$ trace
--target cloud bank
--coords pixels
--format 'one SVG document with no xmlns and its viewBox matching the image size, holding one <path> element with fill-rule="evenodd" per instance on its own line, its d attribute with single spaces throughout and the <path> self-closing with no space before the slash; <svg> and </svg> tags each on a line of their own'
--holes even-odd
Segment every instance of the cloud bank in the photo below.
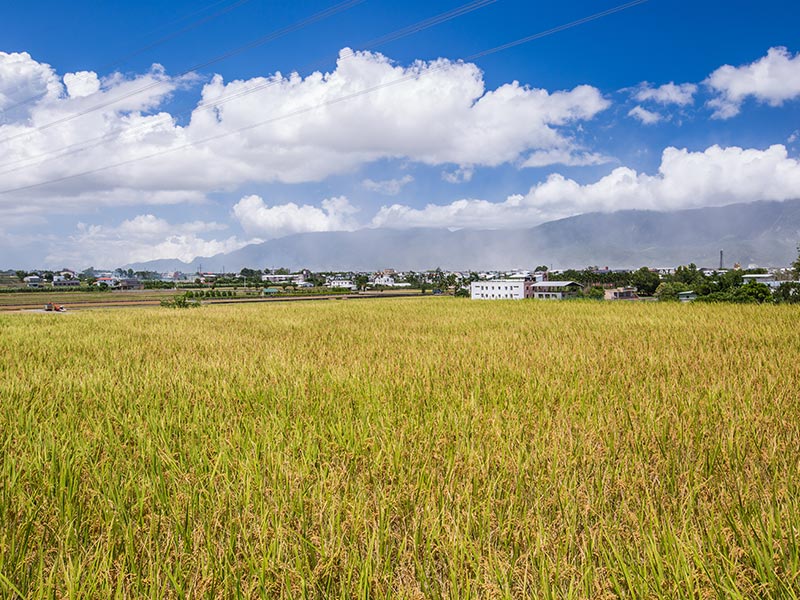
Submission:
<svg viewBox="0 0 800 600">
<path fill-rule="evenodd" d="M 713 117 L 721 119 L 727 119 L 738 115 L 745 100 L 752 97 L 758 101 L 773 106 L 779 106 L 786 102 L 800 97 L 800 53 L 793 55 L 784 47 L 774 47 L 769 49 L 767 55 L 754 62 L 738 67 L 725 65 L 712 72 L 704 83 L 718 95 L 707 103 L 714 109 Z"/>
<path fill-rule="evenodd" d="M 231 190 L 247 182 L 310 182 L 353 171 L 366 164 L 383 159 L 401 158 L 426 165 L 455 165 L 465 171 L 480 166 L 491 167 L 524 159 L 531 152 L 557 150 L 566 157 L 575 146 L 567 128 L 593 118 L 610 104 L 596 88 L 584 84 L 569 90 L 551 92 L 512 82 L 487 90 L 477 65 L 444 59 L 399 66 L 380 53 L 343 50 L 333 71 L 302 76 L 296 73 L 225 82 L 218 74 L 202 87 L 201 98 L 186 125 L 180 125 L 173 115 L 157 110 L 175 91 L 192 83 L 193 78 L 171 79 L 158 64 L 147 73 L 130 78 L 117 74 L 102 79 L 92 72 L 69 73 L 59 78 L 49 66 L 35 61 L 28 54 L 0 54 L 0 106 L 8 108 L 0 125 L 0 172 L 5 190 L 66 178 L 45 187 L 0 194 L 0 213 L 19 202 L 52 212 L 51 196 L 73 197 L 72 206 L 91 208 L 102 194 L 125 194 L 125 190 L 192 194 Z M 35 102 L 11 109 L 24 95 L 43 93 Z M 87 171 L 95 171 L 77 179 L 69 176 Z M 96 168 L 129 161 L 109 170 Z"/>
<path fill-rule="evenodd" d="M 133 262 L 142 262 L 167 257 L 190 261 L 199 256 L 206 256 L 233 251 L 259 239 L 242 240 L 232 236 L 222 239 L 207 239 L 202 235 L 226 230 L 227 226 L 221 223 L 196 221 L 173 224 L 151 214 L 143 214 L 114 226 L 93 225 L 80 223 L 74 233 L 66 238 L 52 241 L 53 250 L 44 262 L 53 265 L 73 265 L 107 267 L 114 267 Z"/>
<path fill-rule="evenodd" d="M 233 207 L 233 214 L 247 233 L 264 238 L 275 238 L 297 233 L 350 230 L 359 227 L 354 218 L 357 208 L 351 205 L 348 199 L 343 196 L 323 200 L 320 207 L 291 203 L 268 206 L 260 196 L 251 195 L 243 198 Z"/>
<path fill-rule="evenodd" d="M 626 167 L 620 167 L 593 183 L 581 184 L 560 174 L 552 174 L 543 182 L 533 186 L 526 194 L 511 195 L 504 202 L 493 202 L 482 199 L 461 199 L 445 205 L 430 204 L 420 209 L 398 204 L 382 207 L 372 220 L 371 227 L 407 228 L 416 227 L 510 228 L 534 226 L 546 221 L 588 212 L 627 209 L 673 210 L 706 206 L 716 206 L 756 200 L 785 200 L 800 196 L 800 161 L 789 157 L 784 145 L 775 145 L 763 150 L 730 147 L 724 148 L 714 145 L 699 153 L 671 147 L 664 150 L 658 173 L 651 175 Z"/>
</svg>

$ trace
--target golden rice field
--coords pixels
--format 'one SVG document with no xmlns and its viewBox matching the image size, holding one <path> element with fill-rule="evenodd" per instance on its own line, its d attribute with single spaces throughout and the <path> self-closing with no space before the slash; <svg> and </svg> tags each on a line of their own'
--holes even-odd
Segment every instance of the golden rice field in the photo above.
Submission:
<svg viewBox="0 0 800 600">
<path fill-rule="evenodd" d="M 800 310 L 794 307 L 513 301 L 483 303 L 445 297 L 203 307 L 195 310 L 123 309 L 62 314 L 0 314 L 0 597 L 38 598 L 797 598 L 800 594 Z"/>
</svg>

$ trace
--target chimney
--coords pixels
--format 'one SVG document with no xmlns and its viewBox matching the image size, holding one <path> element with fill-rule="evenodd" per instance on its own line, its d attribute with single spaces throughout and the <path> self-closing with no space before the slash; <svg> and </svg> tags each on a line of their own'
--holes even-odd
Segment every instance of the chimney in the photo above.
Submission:
<svg viewBox="0 0 800 600">
<path fill-rule="evenodd" d="M 719 266 L 719 270 L 723 270 L 723 250 L 720 250 L 720 257 Z"/>
</svg>

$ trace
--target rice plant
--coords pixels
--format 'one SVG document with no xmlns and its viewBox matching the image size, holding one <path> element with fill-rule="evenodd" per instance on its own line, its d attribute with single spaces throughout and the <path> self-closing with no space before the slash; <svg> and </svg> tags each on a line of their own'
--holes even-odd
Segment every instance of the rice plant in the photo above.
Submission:
<svg viewBox="0 0 800 600">
<path fill-rule="evenodd" d="M 800 310 L 789 306 L 761 306 L 508 302 L 423 298 L 203 307 L 199 310 L 125 309 L 60 314 L 0 314 L 0 596 L 10 598 L 108 598 L 798 598 L 800 591 Z"/>
</svg>

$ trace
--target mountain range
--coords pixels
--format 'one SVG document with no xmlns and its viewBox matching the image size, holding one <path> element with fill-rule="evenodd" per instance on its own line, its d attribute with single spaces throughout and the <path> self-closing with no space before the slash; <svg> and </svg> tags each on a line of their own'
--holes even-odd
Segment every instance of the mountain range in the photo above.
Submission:
<svg viewBox="0 0 800 600">
<path fill-rule="evenodd" d="M 669 267 L 692 262 L 699 266 L 718 267 L 720 250 L 724 250 L 725 265 L 787 266 L 797 257 L 797 246 L 800 241 L 800 199 L 782 202 L 764 201 L 668 212 L 645 210 L 626 210 L 610 213 L 589 213 L 544 223 L 532 228 L 508 230 L 386 229 L 364 229 L 347 232 L 324 232 L 296 234 L 247 246 L 229 253 L 197 258 L 188 263 L 175 259 L 165 259 L 125 265 L 136 270 L 194 272 L 198 270 L 236 272 L 245 267 L 260 269 L 282 267 L 293 269 L 306 268 L 316 271 L 372 271 L 390 267 L 399 270 L 423 270 L 438 267 L 448 270 L 477 270 L 531 268 L 542 264 L 557 268 L 582 268 L 590 265 L 610 268 Z"/>
</svg>

